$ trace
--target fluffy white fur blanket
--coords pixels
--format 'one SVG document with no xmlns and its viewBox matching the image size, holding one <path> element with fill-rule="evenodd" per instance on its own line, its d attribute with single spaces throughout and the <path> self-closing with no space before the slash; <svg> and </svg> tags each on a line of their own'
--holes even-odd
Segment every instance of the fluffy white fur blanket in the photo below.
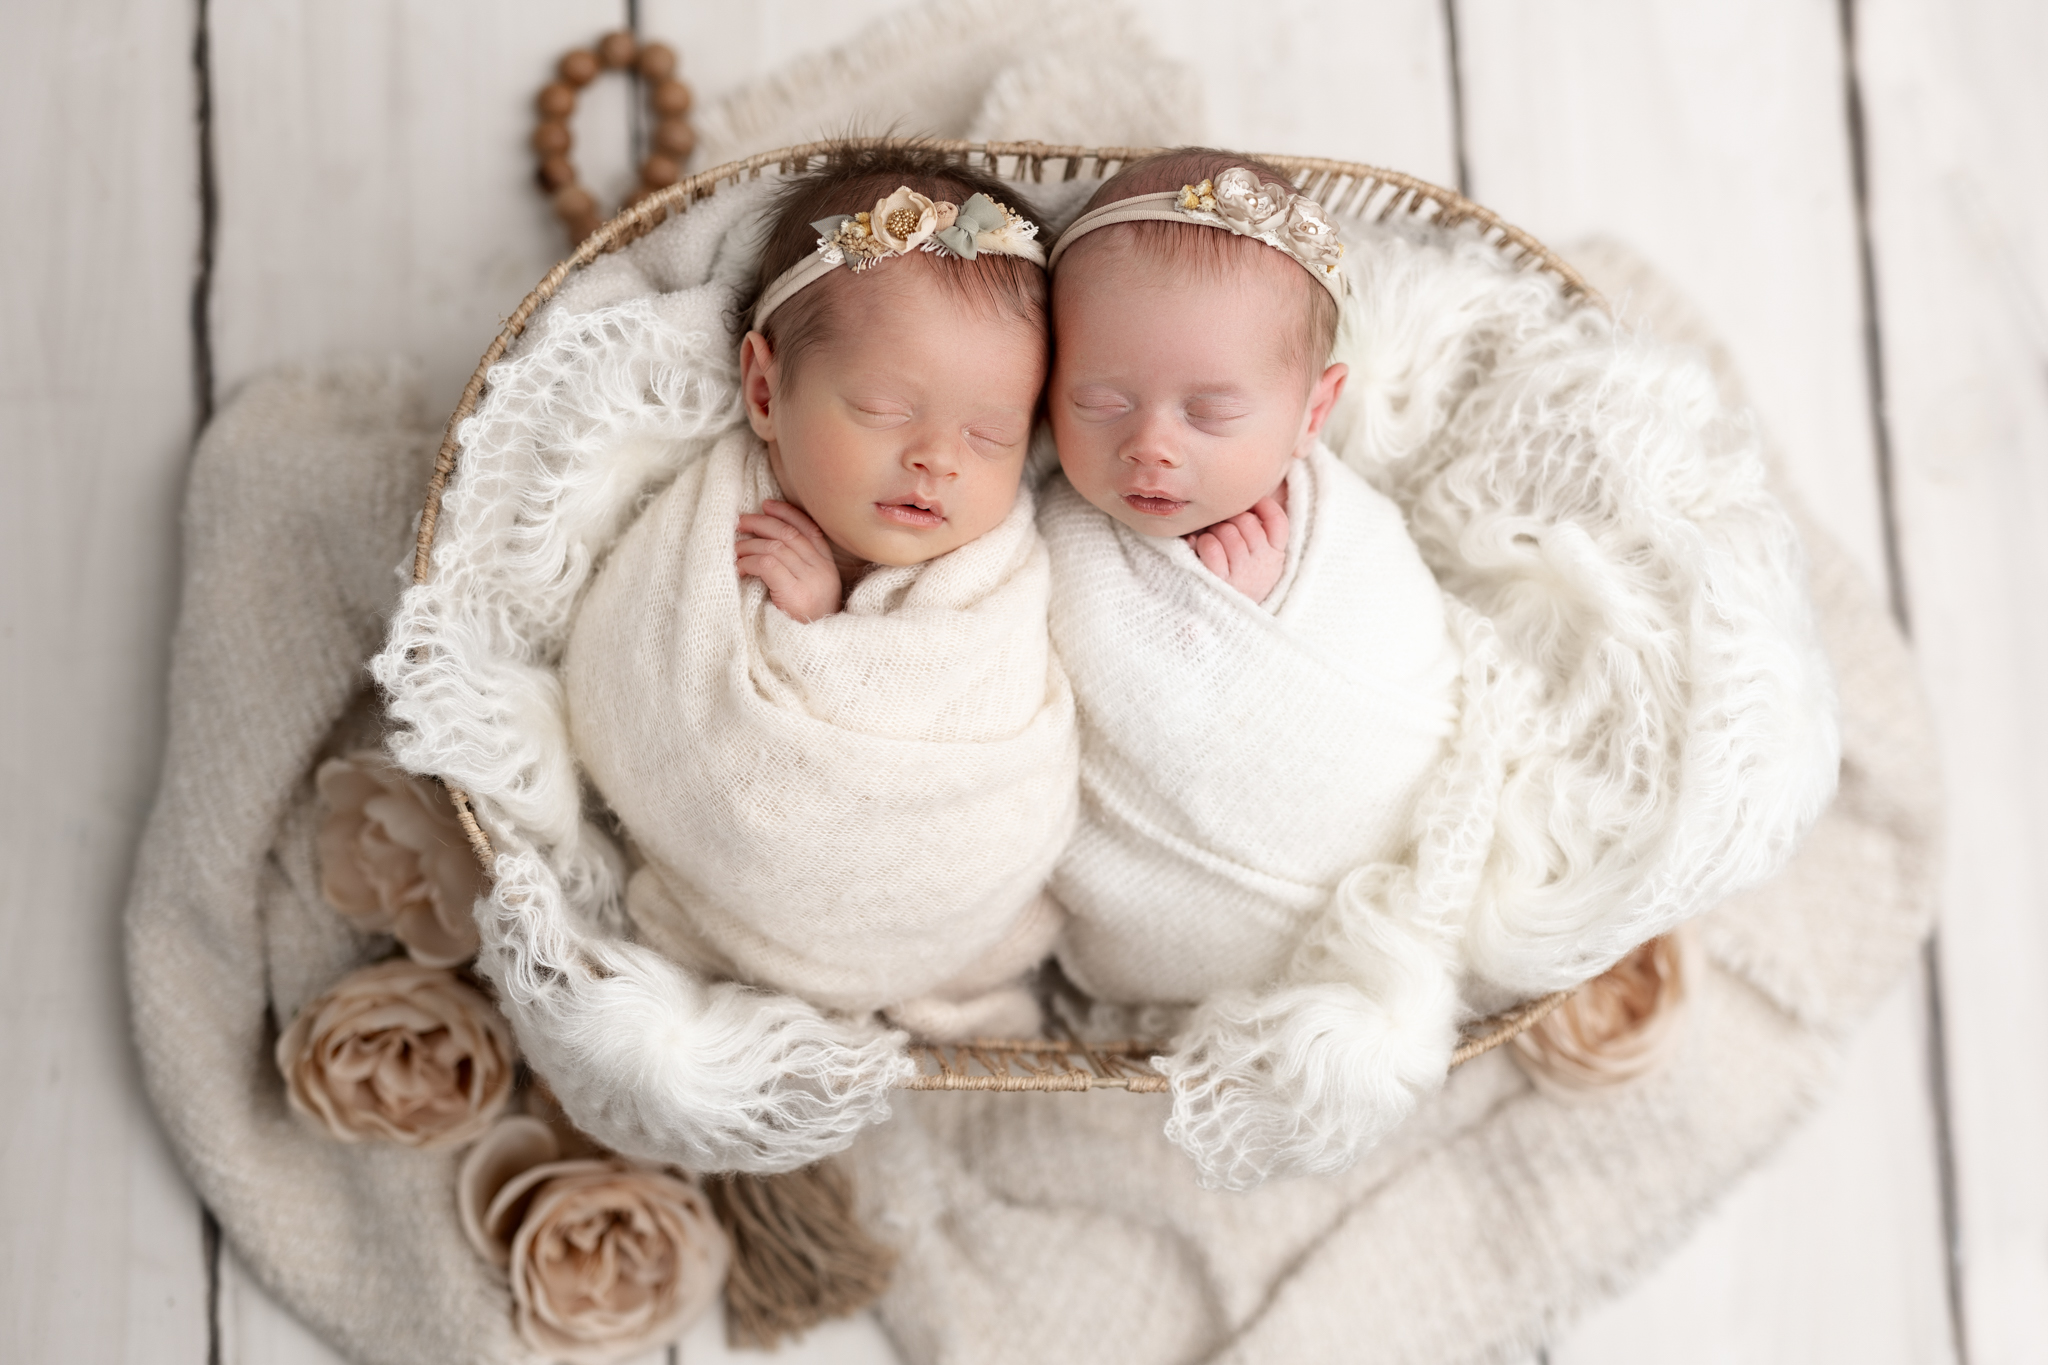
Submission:
<svg viewBox="0 0 2048 1365">
<path fill-rule="evenodd" d="M 1044 628 L 1050 573 L 1027 490 L 996 529 L 929 564 L 873 570 L 852 589 L 841 612 L 806 625 L 773 606 L 760 579 L 740 579 L 732 560 L 737 518 L 779 494 L 761 441 L 741 425 L 685 470 L 648 507 L 606 561 L 575 617 L 564 670 L 576 754 L 647 862 L 631 875 L 625 905 L 643 940 L 708 977 L 733 977 L 851 1013 L 869 1012 L 929 994 L 1013 942 L 1071 831 L 1077 800 L 1072 695 Z M 995 974 L 1017 976 L 1036 958 L 1002 964 Z"/>
<path fill-rule="evenodd" d="M 1409 539 L 1399 510 L 1319 445 L 1287 475 L 1290 536 L 1282 578 L 1262 604 L 1253 602 L 1202 566 L 1182 539 L 1144 537 L 1091 506 L 1061 477 L 1046 488 L 1041 516 L 1057 583 L 1050 631 L 1082 701 L 1084 822 L 1055 872 L 1052 891 L 1071 915 L 1058 956 L 1068 975 L 1094 998 L 1120 1002 L 1199 1002 L 1219 992 L 1274 982 L 1304 929 L 1348 872 L 1405 857 L 1417 798 L 1442 761 L 1456 715 L 1458 657 L 1446 627 L 1443 595 Z"/>
</svg>

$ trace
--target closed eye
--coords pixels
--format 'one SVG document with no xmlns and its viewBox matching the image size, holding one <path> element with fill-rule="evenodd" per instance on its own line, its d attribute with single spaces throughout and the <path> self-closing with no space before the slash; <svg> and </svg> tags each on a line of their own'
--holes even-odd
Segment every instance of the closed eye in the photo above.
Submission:
<svg viewBox="0 0 2048 1365">
<path fill-rule="evenodd" d="M 1095 388 L 1084 388 L 1070 395 L 1069 403 L 1075 414 L 1084 420 L 1099 421 L 1114 420 L 1130 411 L 1131 405 L 1127 398 L 1111 390 Z"/>
<path fill-rule="evenodd" d="M 861 425 L 878 429 L 898 426 L 910 420 L 911 414 L 907 408 L 889 404 L 855 402 L 851 406 L 852 418 Z"/>
<path fill-rule="evenodd" d="M 992 446 L 1002 450 L 1012 449 L 1023 442 L 1024 434 L 1014 428 L 983 426 L 965 428 L 965 435 L 972 441 L 978 444 Z"/>
<path fill-rule="evenodd" d="M 1239 400 L 1221 399 L 1199 399 L 1189 403 L 1184 411 L 1191 422 L 1206 425 L 1228 423 L 1251 415 L 1250 405 Z"/>
</svg>

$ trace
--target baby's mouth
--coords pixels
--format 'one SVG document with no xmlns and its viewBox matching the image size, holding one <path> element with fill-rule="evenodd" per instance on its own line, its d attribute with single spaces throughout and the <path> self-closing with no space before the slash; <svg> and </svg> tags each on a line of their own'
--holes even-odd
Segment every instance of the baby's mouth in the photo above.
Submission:
<svg viewBox="0 0 2048 1365">
<path fill-rule="evenodd" d="M 928 529 L 942 525 L 945 521 L 942 505 L 935 501 L 906 497 L 875 503 L 878 513 L 884 520 L 903 526 Z"/>
<path fill-rule="evenodd" d="M 1163 517 L 1172 517 L 1189 505 L 1187 501 L 1158 495 L 1138 493 L 1129 493 L 1122 496 L 1127 505 L 1142 514 Z"/>
</svg>

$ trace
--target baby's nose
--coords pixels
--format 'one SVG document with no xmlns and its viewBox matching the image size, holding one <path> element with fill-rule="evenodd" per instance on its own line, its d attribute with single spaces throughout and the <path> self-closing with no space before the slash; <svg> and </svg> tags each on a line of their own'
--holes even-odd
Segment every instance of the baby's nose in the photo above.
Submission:
<svg viewBox="0 0 2048 1365">
<path fill-rule="evenodd" d="M 905 464 L 909 469 L 935 477 L 947 477 L 957 472 L 960 464 L 958 453 L 950 449 L 942 442 L 926 442 L 915 445 L 905 452 Z"/>
<path fill-rule="evenodd" d="M 1158 417 L 1144 421 L 1123 445 L 1119 453 L 1124 461 L 1140 467 L 1174 468 L 1182 464 L 1182 455 L 1177 442 L 1174 438 L 1171 423 Z"/>
</svg>

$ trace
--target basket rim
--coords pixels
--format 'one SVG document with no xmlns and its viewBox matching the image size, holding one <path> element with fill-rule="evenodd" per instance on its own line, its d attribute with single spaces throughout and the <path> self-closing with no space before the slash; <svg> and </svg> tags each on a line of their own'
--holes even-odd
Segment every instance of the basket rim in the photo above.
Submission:
<svg viewBox="0 0 2048 1365">
<path fill-rule="evenodd" d="M 764 151 L 692 174 L 622 209 L 549 270 L 508 316 L 480 358 L 444 428 L 418 521 L 411 582 L 415 587 L 427 582 L 442 499 L 457 462 L 459 426 L 477 409 L 489 372 L 570 275 L 604 255 L 617 251 L 726 185 L 759 179 L 765 170 L 788 174 L 808 167 L 811 161 L 839 148 L 917 146 L 949 154 L 1002 178 L 1043 183 L 1049 165 L 1061 164 L 1060 181 L 1076 180 L 1089 165 L 1094 179 L 1106 179 L 1113 168 L 1170 148 L 880 137 L 817 140 Z M 1521 268 L 1548 271 L 1560 279 L 1565 297 L 1608 312 L 1609 304 L 1573 267 L 1540 240 L 1458 191 L 1397 171 L 1356 161 L 1289 154 L 1235 152 L 1286 171 L 1300 189 L 1331 212 L 1381 221 L 1400 215 L 1448 227 L 1476 221 L 1483 239 Z M 1576 987 L 1535 998 L 1466 1025 L 1450 1064 L 1453 1069 L 1525 1032 L 1562 1005 Z M 464 790 L 443 782 L 458 821 L 486 877 L 491 874 L 496 853 Z"/>
</svg>

